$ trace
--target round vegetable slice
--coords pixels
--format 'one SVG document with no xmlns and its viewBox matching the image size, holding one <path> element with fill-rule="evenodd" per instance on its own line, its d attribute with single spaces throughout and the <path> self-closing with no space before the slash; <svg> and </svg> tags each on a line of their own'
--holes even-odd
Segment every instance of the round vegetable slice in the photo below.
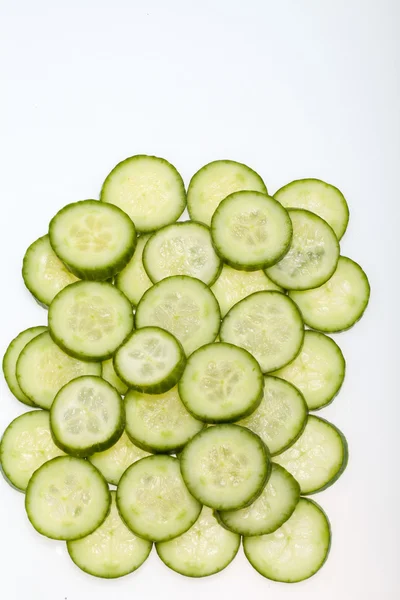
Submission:
<svg viewBox="0 0 400 600">
<path fill-rule="evenodd" d="M 203 577 L 212 575 L 226 568 L 236 555 L 240 545 L 240 536 L 226 529 L 219 524 L 211 509 L 204 506 L 197 520 L 188 531 L 170 541 L 162 542 L 156 545 L 157 552 L 162 561 L 171 569 L 183 575 L 190 577 Z"/>
<path fill-rule="evenodd" d="M 144 268 L 142 260 L 142 256 L 144 248 L 151 234 L 147 234 L 139 236 L 133 257 L 131 259 L 124 269 L 117 274 L 114 282 L 117 288 L 121 290 L 134 306 L 138 304 L 145 291 L 152 286 L 152 282 L 149 278 Z"/>
<path fill-rule="evenodd" d="M 230 343 L 246 349 L 256 358 L 263 372 L 273 371 L 284 366 L 295 358 L 300 350 L 304 335 L 304 327 L 300 313 L 296 305 L 286 296 L 281 293 L 272 291 L 265 291 L 252 294 L 234 306 L 223 319 L 220 334 L 221 341 Z"/>
<path fill-rule="evenodd" d="M 110 203 L 119 207 L 129 215 L 140 232 L 146 232 L 153 231 L 176 221 L 182 213 L 186 205 L 186 195 L 183 180 L 175 167 L 165 160 L 158 157 L 142 155 L 135 155 L 117 164 L 107 177 L 103 184 L 100 197 L 101 202 Z"/>
<path fill-rule="evenodd" d="M 188 530 L 197 519 L 201 510 L 201 505 L 188 491 L 180 474 L 179 460 L 169 456 L 159 455 L 144 458 L 131 465 L 121 478 L 117 491 L 117 503 L 118 509 L 124 521 L 133 532 L 143 538 L 157 542 L 165 541 L 174 538 Z"/>
<path fill-rule="evenodd" d="M 113 360 L 112 358 L 102 362 L 101 373 L 102 378 L 112 385 L 118 392 L 119 394 L 124 395 L 128 392 L 128 386 L 120 379 L 115 371 L 113 364 Z"/>
</svg>

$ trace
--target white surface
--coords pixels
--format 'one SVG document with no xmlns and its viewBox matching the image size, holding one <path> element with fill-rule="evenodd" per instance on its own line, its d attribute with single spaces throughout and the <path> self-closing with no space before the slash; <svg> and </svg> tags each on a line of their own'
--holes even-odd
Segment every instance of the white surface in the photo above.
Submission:
<svg viewBox="0 0 400 600">
<path fill-rule="evenodd" d="M 306 600 L 396 600 L 400 595 L 398 568 L 399 510 L 398 455 L 399 409 L 397 364 L 398 344 L 398 225 L 398 170 L 400 162 L 399 3 L 395 0 L 189 1 L 73 0 L 61 4 L 48 0 L 2 0 L 0 11 L 1 93 L 1 222 L 0 250 L 2 274 L 0 349 L 3 353 L 10 339 L 25 327 L 46 323 L 46 312 L 35 303 L 24 288 L 19 271 L 25 247 L 46 231 L 46 223 L 64 203 L 97 196 L 104 177 L 119 160 L 136 153 L 151 153 L 168 158 L 182 173 L 186 182 L 202 164 L 218 158 L 232 158 L 249 164 L 263 176 L 271 192 L 296 177 L 316 176 L 338 185 L 350 202 L 351 220 L 341 250 L 364 265 L 372 286 L 371 304 L 363 320 L 353 329 L 336 337 L 349 364 L 346 380 L 339 398 L 320 414 L 336 423 L 348 437 L 351 456 L 347 471 L 335 486 L 315 497 L 328 512 L 333 527 L 333 545 L 328 563 L 315 578 L 293 587 L 266 581 L 252 569 L 241 554 L 225 572 L 205 580 L 189 580 L 175 574 L 162 565 L 154 552 L 139 572 L 119 581 L 98 581 L 80 572 L 69 560 L 63 545 L 37 535 L 24 515 L 23 498 L 0 478 L 0 595 L 8 600 L 105 600 L 118 593 L 118 599 L 172 597 L 176 600 L 265 598 Z M 0 429 L 25 409 L 10 394 L 1 381 Z"/>
</svg>

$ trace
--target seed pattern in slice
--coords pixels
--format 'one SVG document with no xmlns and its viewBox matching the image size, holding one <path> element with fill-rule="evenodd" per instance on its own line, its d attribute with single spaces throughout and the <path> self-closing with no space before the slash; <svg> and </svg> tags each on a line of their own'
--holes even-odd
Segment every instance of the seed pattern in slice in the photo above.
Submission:
<svg viewBox="0 0 400 600">
<path fill-rule="evenodd" d="M 142 256 L 144 248 L 151 234 L 149 234 L 139 236 L 133 257 L 131 259 L 124 269 L 117 274 L 115 278 L 115 284 L 125 295 L 129 299 L 133 306 L 137 306 L 144 293 L 152 286 L 152 282 L 149 278 L 144 268 L 142 260 Z"/>
</svg>

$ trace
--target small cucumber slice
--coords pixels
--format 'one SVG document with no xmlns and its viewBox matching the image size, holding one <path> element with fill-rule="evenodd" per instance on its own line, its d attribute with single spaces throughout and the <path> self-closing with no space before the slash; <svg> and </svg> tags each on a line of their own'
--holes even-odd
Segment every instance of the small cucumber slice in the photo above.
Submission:
<svg viewBox="0 0 400 600">
<path fill-rule="evenodd" d="M 234 306 L 223 319 L 219 336 L 222 342 L 227 342 L 241 347 L 249 351 L 258 362 L 263 372 L 267 372 L 277 370 L 293 360 L 299 352 L 303 341 L 304 329 L 302 318 L 297 306 L 288 297 L 281 293 L 273 291 L 265 291 L 252 294 Z"/>
<path fill-rule="evenodd" d="M 163 280 L 148 290 L 143 296 L 136 310 L 135 319 L 137 329 L 149 326 L 155 326 L 166 330 L 173 334 L 181 343 L 187 356 L 201 346 L 214 341 L 218 334 L 220 326 L 220 310 L 214 295 L 204 283 L 197 279 L 186 276 L 173 276 Z"/>
<path fill-rule="evenodd" d="M 121 379 L 131 388 L 149 394 L 159 394 L 167 391 L 176 385 L 182 374 L 185 366 L 186 360 L 182 345 L 172 334 L 158 327 L 145 327 L 133 332 L 129 338 L 119 347 L 113 359 L 116 372 Z"/>
<path fill-rule="evenodd" d="M 117 390 L 119 394 L 124 396 L 128 390 L 128 386 L 120 379 L 115 371 L 113 364 L 113 358 L 107 360 L 102 363 L 101 371 L 101 375 L 103 379 L 109 383 Z"/>
<path fill-rule="evenodd" d="M 149 278 L 143 266 L 142 257 L 143 251 L 146 244 L 150 237 L 150 234 L 139 236 L 133 257 L 124 269 L 117 274 L 114 282 L 117 288 L 121 290 L 130 301 L 133 306 L 137 306 L 144 293 L 152 286 L 152 282 Z"/>
<path fill-rule="evenodd" d="M 292 224 L 288 212 L 274 199 L 268 195 L 252 191 L 242 191 L 230 195 L 221 202 L 213 215 L 211 225 L 211 233 L 214 246 L 220 257 L 228 264 L 234 268 L 250 271 L 265 268 L 278 262 L 288 251 L 291 243 L 292 235 Z"/>
<path fill-rule="evenodd" d="M 110 448 L 121 436 L 125 426 L 125 414 L 122 399 L 114 387 L 100 377 L 90 376 L 84 376 L 72 380 L 59 391 L 52 405 L 50 415 L 50 423 L 54 441 L 61 449 L 70 454 L 79 457 L 85 457 L 97 452 Z"/>
<path fill-rule="evenodd" d="M 273 459 L 292 474 L 300 484 L 302 495 L 317 493 L 331 486 L 340 476 L 346 468 L 348 460 L 348 449 L 345 437 L 332 423 L 310 414 L 306 426 L 302 434 L 292 446 Z"/>
<path fill-rule="evenodd" d="M 143 538 L 157 542 L 165 541 L 174 538 L 188 530 L 198 518 L 201 510 L 201 505 L 188 491 L 180 474 L 179 460 L 169 456 L 160 455 L 143 458 L 129 467 L 121 478 L 117 491 L 117 506 L 122 518 L 129 528 L 137 535 Z"/>
<path fill-rule="evenodd" d="M 63 262 L 57 256 L 50 245 L 49 236 L 45 234 L 30 245 L 25 254 L 23 261 L 22 274 L 25 284 L 28 289 L 38 302 L 46 306 L 49 306 L 57 293 L 72 283 L 78 281 L 77 277 L 67 269 Z"/>
<path fill-rule="evenodd" d="M 125 398 L 126 420 L 126 431 L 133 443 L 142 448 L 151 452 L 172 453 L 178 451 L 204 427 L 203 423 L 196 419 L 187 411 L 180 398 L 177 386 L 162 394 L 149 395 L 131 390 Z"/>
<path fill-rule="evenodd" d="M 192 220 L 203 222 L 210 227 L 212 217 L 215 211 L 222 200 L 232 193 L 244 190 L 252 190 L 267 193 L 267 189 L 263 181 L 259 175 L 249 167 L 241 163 L 229 160 L 217 160 L 206 165 L 199 170 L 191 179 L 188 189 L 188 211 Z"/>
<path fill-rule="evenodd" d="M 34 402 L 27 397 L 20 388 L 17 378 L 16 371 L 16 365 L 19 357 L 22 351 L 31 340 L 47 330 L 46 326 L 37 326 L 24 330 L 13 339 L 9 345 L 4 356 L 2 365 L 4 377 L 9 388 L 13 395 L 21 402 L 29 406 L 35 406 Z"/>
<path fill-rule="evenodd" d="M 307 178 L 293 181 L 278 190 L 273 196 L 285 207 L 305 209 L 315 213 L 325 220 L 333 229 L 339 241 L 346 230 L 349 218 L 349 211 L 347 203 L 343 195 L 338 188 L 318 179 Z"/>
<path fill-rule="evenodd" d="M 303 431 L 307 422 L 308 411 L 305 400 L 300 391 L 288 382 L 276 377 L 266 376 L 264 382 L 263 398 L 258 408 L 248 417 L 239 421 L 239 424 L 251 430 L 261 438 L 269 449 L 272 455 L 278 454 L 293 444 Z"/>
<path fill-rule="evenodd" d="M 133 572 L 141 566 L 150 554 L 152 543 L 136 536 L 127 528 L 119 515 L 115 500 L 116 492 L 111 490 L 111 510 L 103 523 L 92 533 L 82 539 L 67 541 L 68 552 L 72 560 L 80 569 L 89 574 L 98 577 L 110 579 L 121 577 Z"/>
<path fill-rule="evenodd" d="M 19 356 L 16 367 L 16 376 L 20 387 L 24 394 L 36 405 L 49 410 L 56 395 L 63 386 L 75 378 L 85 375 L 101 375 L 101 363 L 81 361 L 70 356 L 58 347 L 51 338 L 49 333 L 45 331 L 30 341 L 24 348 Z"/>
<path fill-rule="evenodd" d="M 325 284 L 318 288 L 302 292 L 291 292 L 290 295 L 299 307 L 306 324 L 314 329 L 329 333 L 344 331 L 352 327 L 362 316 L 368 304 L 370 295 L 370 286 L 366 274 L 358 264 L 349 258 L 341 256 L 336 270 L 332 276 Z"/>
<path fill-rule="evenodd" d="M 33 475 L 28 484 L 25 500 L 25 506 L 28 517 L 34 528 L 43 535 L 53 539 L 64 540 L 78 539 L 87 536 L 100 526 L 108 515 L 110 508 L 111 498 L 107 483 L 98 470 L 86 460 L 68 456 L 62 456 L 53 459 L 42 465 Z"/>
<path fill-rule="evenodd" d="M 252 355 L 245 350 L 231 344 L 221 343 L 214 343 L 200 347 L 190 356 L 179 384 L 179 393 L 183 403 L 191 414 L 201 421 L 212 423 L 234 421 L 254 411 L 262 400 L 264 380 L 259 365 Z"/>
<path fill-rule="evenodd" d="M 182 213 L 186 205 L 186 194 L 183 180 L 175 167 L 165 160 L 158 157 L 142 155 L 136 155 L 121 162 L 110 172 L 103 184 L 100 197 L 101 202 L 110 203 L 117 206 L 128 214 L 140 232 L 151 232 L 176 221 Z"/>
<path fill-rule="evenodd" d="M 71 272 L 81 279 L 98 280 L 104 280 L 112 277 L 126 266 L 133 255 L 136 243 L 136 235 L 135 226 L 125 213 L 115 206 L 105 204 L 95 200 L 86 200 L 70 204 L 61 209 L 52 219 L 49 226 L 49 235 L 50 243 L 55 253 L 67 266 Z"/>
<path fill-rule="evenodd" d="M 49 328 L 51 336 L 62 349 L 69 354 L 79 359 L 101 361 L 110 358 L 133 329 L 133 314 L 131 305 L 127 298 L 115 287 L 111 283 L 82 281 L 67 287 L 58 294 L 52 303 L 49 310 Z"/>
<path fill-rule="evenodd" d="M 36 410 L 22 414 L 11 422 L 3 434 L 0 446 L 0 459 L 1 467 L 8 481 L 19 490 L 25 491 L 32 475 L 41 465 L 51 459 L 64 454 L 54 443 L 51 435 L 49 419 L 49 412 L 40 410 Z"/>
<path fill-rule="evenodd" d="M 278 377 L 282 378 L 290 382 L 302 392 L 310 410 L 318 410 L 329 404 L 335 397 L 341 388 L 345 374 L 345 360 L 339 346 L 329 337 L 321 333 L 309 330 L 305 332 L 303 347 L 297 357 L 289 364 L 274 373 Z"/>
<path fill-rule="evenodd" d="M 240 536 L 222 527 L 218 522 L 210 508 L 203 506 L 200 516 L 188 531 L 170 541 L 158 543 L 156 547 L 157 552 L 162 561 L 171 569 L 183 575 L 190 577 L 206 577 L 221 571 L 233 560 L 237 553 L 240 545 Z"/>
<path fill-rule="evenodd" d="M 218 518 L 222 524 L 230 530 L 244 536 L 254 536 L 263 535 L 271 533 L 277 529 L 290 518 L 298 503 L 300 498 L 300 487 L 298 483 L 291 474 L 279 465 L 272 463 L 272 469 L 270 477 L 260 496 L 249 506 L 238 510 L 230 511 L 221 511 L 217 513 Z"/>
<path fill-rule="evenodd" d="M 263 576 L 274 581 L 289 583 L 299 582 L 312 576 L 322 567 L 326 560 L 330 549 L 331 539 L 331 530 L 328 518 L 320 506 L 309 499 L 301 498 L 291 517 L 278 529 L 273 533 L 261 536 L 247 537 L 243 539 L 244 552 L 251 565 Z"/>
<path fill-rule="evenodd" d="M 211 426 L 198 434 L 185 446 L 180 456 L 181 471 L 185 482 L 190 491 L 200 502 L 217 510 L 228 510 L 241 508 L 250 504 L 260 495 L 270 475 L 271 467 L 268 449 L 259 437 L 246 428 L 230 424 Z"/>
</svg>

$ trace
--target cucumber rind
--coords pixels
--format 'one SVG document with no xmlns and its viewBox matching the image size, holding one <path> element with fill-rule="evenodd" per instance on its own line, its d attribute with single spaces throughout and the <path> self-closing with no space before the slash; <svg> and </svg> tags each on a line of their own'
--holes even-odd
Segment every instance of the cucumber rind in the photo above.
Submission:
<svg viewBox="0 0 400 600">
<path fill-rule="evenodd" d="M 134 308 L 136 307 L 144 293 L 153 285 L 144 268 L 142 259 L 144 247 L 152 234 L 149 234 L 143 234 L 138 237 L 134 254 L 126 267 L 117 274 L 114 281 L 115 285 L 129 300 Z"/>
</svg>

